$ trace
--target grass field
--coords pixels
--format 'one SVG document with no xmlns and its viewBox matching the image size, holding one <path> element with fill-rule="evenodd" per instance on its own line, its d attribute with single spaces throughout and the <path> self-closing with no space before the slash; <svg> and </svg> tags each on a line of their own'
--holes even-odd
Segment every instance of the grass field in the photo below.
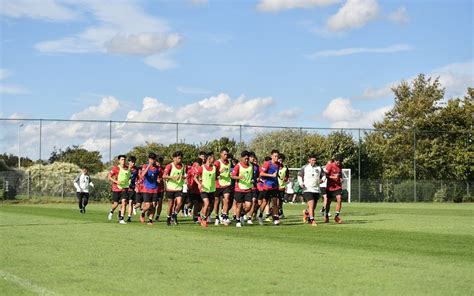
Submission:
<svg viewBox="0 0 474 296">
<path fill-rule="evenodd" d="M 243 295 L 267 294 L 292 295 L 324 294 L 329 295 L 474 295 L 474 204 L 346 204 L 342 216 L 348 224 L 340 225 L 331 224 L 312 227 L 301 223 L 302 205 L 288 205 L 285 209 L 287 217 L 280 226 L 247 226 L 240 228 L 220 226 L 204 229 L 185 220 L 178 226 L 167 227 L 163 222 L 151 226 L 134 223 L 123 225 L 106 220 L 108 204 L 90 204 L 86 215 L 80 215 L 74 204 L 45 204 L 41 205 L 3 204 L 0 208 L 0 295 L 96 295 L 100 294 L 119 295 L 214 295 L 218 294 Z"/>
</svg>

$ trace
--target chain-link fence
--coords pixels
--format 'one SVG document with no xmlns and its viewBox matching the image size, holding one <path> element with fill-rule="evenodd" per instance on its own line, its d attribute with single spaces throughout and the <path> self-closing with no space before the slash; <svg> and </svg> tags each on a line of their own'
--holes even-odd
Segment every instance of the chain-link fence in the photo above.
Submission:
<svg viewBox="0 0 474 296">
<path fill-rule="evenodd" d="M 75 195 L 72 180 L 76 172 L 58 171 L 57 175 L 44 176 L 41 171 L 33 175 L 28 171 L 29 161 L 46 164 L 51 162 L 52 152 L 64 151 L 68 147 L 77 146 L 87 150 L 100 152 L 105 171 L 117 155 L 127 153 L 134 147 L 157 143 L 163 146 L 190 147 L 185 153 L 196 153 L 201 149 L 210 149 L 212 142 L 225 137 L 235 144 L 235 153 L 245 149 L 255 150 L 260 161 L 273 149 L 278 149 L 286 155 L 286 162 L 289 167 L 299 167 L 304 164 L 309 153 L 314 151 L 319 157 L 320 164 L 324 165 L 334 154 L 342 154 L 345 158 L 343 166 L 352 170 L 351 201 L 371 202 L 472 201 L 473 161 L 472 130 L 456 131 L 429 131 L 410 129 L 388 131 L 384 130 L 351 128 L 323 128 L 218 124 L 85 120 L 27 119 L 0 119 L 0 151 L 5 157 L 21 155 L 18 165 L 21 169 L 5 171 L 0 174 L 0 189 L 4 196 L 34 197 L 41 196 L 71 197 Z M 94 176 L 103 192 L 109 192 L 105 174 Z M 107 194 L 98 191 L 94 193 L 97 199 L 107 198 Z M 187 155 L 192 158 L 197 155 Z"/>
</svg>

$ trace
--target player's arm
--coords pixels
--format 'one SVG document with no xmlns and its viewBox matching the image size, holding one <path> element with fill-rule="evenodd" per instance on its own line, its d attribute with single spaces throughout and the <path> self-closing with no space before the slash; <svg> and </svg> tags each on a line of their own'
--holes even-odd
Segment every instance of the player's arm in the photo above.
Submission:
<svg viewBox="0 0 474 296">
<path fill-rule="evenodd" d="M 79 175 L 75 177 L 73 182 L 74 186 L 78 192 L 82 192 L 82 190 L 81 190 L 79 182 L 80 178 L 80 173 Z"/>
<path fill-rule="evenodd" d="M 234 168 L 233 172 L 232 170 L 231 178 L 234 180 L 240 180 L 244 178 L 244 176 L 239 176 L 239 167 L 240 167 L 238 163 Z"/>
<path fill-rule="evenodd" d="M 117 173 L 115 169 L 116 168 L 111 168 L 113 169 L 109 172 L 108 176 L 108 180 L 113 183 L 118 184 L 117 177 L 116 178 Z"/>
<path fill-rule="evenodd" d="M 262 165 L 260 173 L 261 178 L 262 177 L 273 177 L 273 178 L 277 176 L 277 171 L 272 174 L 268 174 L 267 172 L 269 168 L 269 164 L 270 163 L 266 162 Z"/>
<path fill-rule="evenodd" d="M 287 183 L 289 179 L 289 170 L 287 167 L 285 174 L 284 182 Z"/>
<path fill-rule="evenodd" d="M 171 170 L 171 164 L 168 164 L 165 168 L 163 175 L 163 179 L 166 180 L 171 179 L 175 180 L 177 179 L 174 175 L 173 177 L 169 175 L 169 174 Z"/>
<path fill-rule="evenodd" d="M 199 177 L 202 175 L 202 167 L 201 167 L 195 172 L 194 176 L 194 180 L 198 186 L 199 190 L 203 189 L 202 188 L 202 184 Z"/>
<path fill-rule="evenodd" d="M 304 177 L 304 166 L 303 169 L 302 167 L 298 173 L 297 177 L 299 185 L 302 188 L 306 187 L 305 186 L 303 181 Z"/>
</svg>

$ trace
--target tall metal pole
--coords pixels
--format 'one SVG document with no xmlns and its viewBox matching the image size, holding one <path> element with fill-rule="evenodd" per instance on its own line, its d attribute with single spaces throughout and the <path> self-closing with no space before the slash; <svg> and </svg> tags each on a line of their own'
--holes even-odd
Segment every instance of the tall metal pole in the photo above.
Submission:
<svg viewBox="0 0 474 296">
<path fill-rule="evenodd" d="M 299 165 L 300 167 L 303 163 L 302 154 L 303 136 L 302 127 L 300 127 L 300 137 L 299 154 Z"/>
<path fill-rule="evenodd" d="M 23 127 L 23 123 L 20 123 L 18 126 L 18 169 L 22 168 L 21 167 L 21 163 L 20 148 L 20 128 Z"/>
<path fill-rule="evenodd" d="M 242 125 L 239 125 L 239 144 L 241 148 L 242 146 Z"/>
<path fill-rule="evenodd" d="M 361 201 L 361 130 L 359 127 L 358 134 L 358 140 L 359 144 L 358 155 L 358 196 L 359 204 Z"/>
<path fill-rule="evenodd" d="M 176 126 L 176 144 L 178 144 L 179 140 L 179 124 L 177 121 Z"/>
<path fill-rule="evenodd" d="M 109 162 L 111 166 L 112 163 L 112 121 L 109 121 Z"/>
<path fill-rule="evenodd" d="M 414 180 L 414 202 L 417 202 L 417 198 L 416 179 L 416 130 L 414 127 L 413 132 L 413 157 L 413 162 Z"/>
<path fill-rule="evenodd" d="M 40 119 L 39 122 L 39 159 L 41 163 L 42 155 L 42 119 Z"/>
</svg>

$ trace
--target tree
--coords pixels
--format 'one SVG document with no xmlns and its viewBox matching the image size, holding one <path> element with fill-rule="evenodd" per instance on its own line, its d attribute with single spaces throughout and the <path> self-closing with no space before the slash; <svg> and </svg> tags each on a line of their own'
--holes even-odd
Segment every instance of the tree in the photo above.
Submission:
<svg viewBox="0 0 474 296">
<path fill-rule="evenodd" d="M 468 131 L 472 129 L 473 113 L 472 105 L 473 90 L 468 88 L 468 95 L 462 99 L 449 99 L 446 104 L 444 100 L 444 91 L 438 79 L 426 78 L 422 73 L 410 83 L 404 82 L 392 89 L 395 96 L 395 105 L 385 116 L 383 120 L 373 124 L 377 131 L 366 134 L 363 146 L 367 153 L 375 178 L 390 179 L 410 179 L 414 177 L 413 165 L 416 165 L 416 179 L 431 179 L 442 180 L 446 179 L 465 180 L 472 178 L 472 149 L 468 144 Z"/>
<path fill-rule="evenodd" d="M 6 166 L 13 168 L 19 167 L 18 166 L 18 156 L 12 154 L 8 154 L 4 153 L 2 154 L 0 154 L 0 159 L 1 161 L 2 159 Z M 21 163 L 21 167 L 28 167 L 32 165 L 33 165 L 34 162 L 29 158 L 27 157 L 21 157 L 20 159 Z"/>
<path fill-rule="evenodd" d="M 48 161 L 51 164 L 58 161 L 70 163 L 75 164 L 80 167 L 86 166 L 91 174 L 94 174 L 103 170 L 104 166 L 101 159 L 102 159 L 100 152 L 96 151 L 89 151 L 78 146 L 76 145 L 71 147 L 67 147 L 64 151 L 60 149 L 58 150 L 54 149 Z"/>
</svg>

